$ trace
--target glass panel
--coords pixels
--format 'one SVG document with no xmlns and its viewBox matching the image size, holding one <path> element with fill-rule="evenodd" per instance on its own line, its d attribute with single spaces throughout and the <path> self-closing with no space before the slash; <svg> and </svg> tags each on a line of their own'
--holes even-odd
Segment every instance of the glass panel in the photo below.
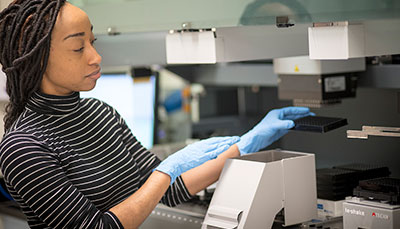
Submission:
<svg viewBox="0 0 400 229">
<path fill-rule="evenodd" d="M 271 24 L 275 23 L 277 16 L 289 16 L 289 19 L 295 23 L 308 22 L 320 22 L 343 21 L 358 21 L 374 19 L 400 18 L 400 1 L 392 0 L 315 0 L 256 0 L 246 6 L 240 18 L 240 24 L 245 25 L 256 25 Z"/>
<path fill-rule="evenodd" d="M 108 27 L 113 26 L 120 32 L 155 31 L 163 31 L 173 29 L 182 29 L 182 23 L 190 22 L 193 28 L 229 27 L 243 25 L 259 25 L 276 24 L 276 16 L 288 16 L 290 23 L 328 22 L 335 21 L 360 21 L 372 19 L 381 19 L 400 18 L 400 1 L 396 0 L 201 0 L 124 0 L 70 0 L 70 2 L 80 7 L 86 11 L 94 24 L 97 32 L 105 33 Z"/>
</svg>

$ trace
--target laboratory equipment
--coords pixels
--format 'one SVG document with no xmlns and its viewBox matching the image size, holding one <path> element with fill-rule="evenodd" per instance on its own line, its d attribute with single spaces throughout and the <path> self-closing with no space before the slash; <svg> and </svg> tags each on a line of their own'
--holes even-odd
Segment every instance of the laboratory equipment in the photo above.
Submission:
<svg viewBox="0 0 400 229">
<path fill-rule="evenodd" d="M 316 173 L 317 179 L 317 194 L 318 198 L 322 199 L 335 201 L 340 200 L 344 200 L 347 196 L 351 196 L 353 193 L 353 189 L 356 188 L 360 181 L 362 180 L 385 177 L 389 176 L 390 174 L 389 168 L 386 166 L 375 165 L 359 163 L 351 163 L 349 164 L 339 165 L 332 168 L 325 168 L 317 169 Z"/>
<path fill-rule="evenodd" d="M 298 56 L 300 57 L 277 58 L 273 60 L 274 67 L 274 71 L 278 76 L 278 97 L 282 100 L 293 100 L 294 105 L 299 106 L 305 106 L 317 108 L 333 104 L 340 103 L 342 98 L 356 97 L 357 79 L 354 73 L 365 70 L 365 58 L 357 58 L 346 60 L 310 60 L 308 56 Z"/>
<path fill-rule="evenodd" d="M 357 172 L 353 171 L 331 168 L 323 168 L 321 169 L 317 169 L 316 173 L 317 175 L 317 194 L 318 198 L 323 199 L 335 201 L 345 199 L 345 197 L 352 195 L 353 188 L 358 184 L 357 176 Z"/>
<path fill-rule="evenodd" d="M 329 217 L 342 217 L 343 215 L 343 206 L 344 200 L 339 200 L 335 201 L 323 199 L 318 198 L 317 201 L 318 216 L 322 218 Z"/>
<path fill-rule="evenodd" d="M 347 125 L 347 119 L 341 118 L 328 117 L 318 116 L 308 116 L 296 120 L 294 121 L 295 125 L 292 129 L 292 130 L 305 131 L 318 132 L 322 133 L 330 131 L 336 129 L 345 125 Z"/>
<path fill-rule="evenodd" d="M 158 204 L 145 221 L 140 227 L 142 229 L 153 229 L 157 228 L 168 229 L 199 229 L 203 221 L 206 210 L 206 208 L 202 206 L 189 203 L 185 203 L 173 208 L 166 206 L 162 204 Z"/>
<path fill-rule="evenodd" d="M 317 216 L 317 212 L 315 170 L 315 159 L 313 154 L 279 150 L 269 150 L 233 158 L 226 161 L 203 223 L 202 228 L 271 228 L 278 213 L 282 212 L 284 217 L 282 224 L 286 226 L 297 224 L 311 220 Z"/>
<path fill-rule="evenodd" d="M 347 199 L 343 204 L 343 228 L 346 229 L 373 228 L 395 229 L 400 228 L 400 205 L 391 205 L 391 204 L 374 201 L 372 201 L 357 197 L 352 197 Z"/>
<path fill-rule="evenodd" d="M 314 22 L 312 27 L 308 28 L 309 53 L 311 59 L 331 59 L 345 59 L 369 56 L 375 56 L 387 54 L 396 54 L 400 51 L 397 47 L 393 49 L 393 45 L 398 44 L 399 31 L 397 22 L 389 20 L 385 22 L 381 20 L 358 22 L 353 21 L 351 22 L 347 21 Z M 395 35 L 385 38 L 378 38 L 382 34 L 384 34 L 386 29 L 392 27 L 396 30 Z"/>
<path fill-rule="evenodd" d="M 202 28 L 185 29 L 188 23 L 182 23 L 182 29 L 174 30 L 170 30 L 165 39 L 166 55 L 166 60 L 167 64 L 212 64 L 224 62 L 233 62 L 251 60 L 260 60 L 297 55 L 304 55 L 308 53 L 306 32 L 309 24 L 299 24 L 288 29 L 279 28 L 275 25 L 247 26 L 220 28 L 210 27 L 206 28 Z"/>
<path fill-rule="evenodd" d="M 396 127 L 388 127 L 368 126 L 362 126 L 362 130 L 361 131 L 357 130 L 347 130 L 347 138 L 364 139 L 368 139 L 368 136 L 376 136 L 395 137 L 400 137 L 400 128 Z"/>
<path fill-rule="evenodd" d="M 346 170 L 354 171 L 358 172 L 358 179 L 361 180 L 376 178 L 389 176 L 391 173 L 388 167 L 387 166 L 358 163 L 351 163 L 349 164 L 339 165 L 332 167 L 334 168 Z"/>
<path fill-rule="evenodd" d="M 389 177 L 382 178 L 378 178 L 367 180 L 360 181 L 358 186 L 354 190 L 353 194 L 358 197 L 360 197 L 371 200 L 374 200 L 391 204 L 400 204 L 400 179 L 393 178 Z"/>
</svg>

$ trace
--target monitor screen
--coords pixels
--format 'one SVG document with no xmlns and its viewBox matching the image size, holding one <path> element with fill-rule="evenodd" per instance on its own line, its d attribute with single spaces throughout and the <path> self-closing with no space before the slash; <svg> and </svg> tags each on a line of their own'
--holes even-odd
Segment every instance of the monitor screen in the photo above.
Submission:
<svg viewBox="0 0 400 229">
<path fill-rule="evenodd" d="M 152 147 L 154 143 L 155 124 L 156 88 L 156 76 L 142 77 L 133 79 L 129 74 L 103 74 L 97 81 L 96 86 L 93 90 L 86 92 L 81 92 L 80 94 L 82 98 L 87 97 L 93 97 L 101 100 L 114 107 L 125 120 L 132 132 L 142 145 L 148 149 Z"/>
</svg>

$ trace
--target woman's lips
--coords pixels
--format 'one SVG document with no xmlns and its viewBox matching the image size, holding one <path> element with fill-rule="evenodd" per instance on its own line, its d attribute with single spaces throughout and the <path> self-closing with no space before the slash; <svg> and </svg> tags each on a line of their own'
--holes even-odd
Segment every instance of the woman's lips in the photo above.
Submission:
<svg viewBox="0 0 400 229">
<path fill-rule="evenodd" d="M 93 79 L 97 79 L 100 78 L 101 74 L 100 69 L 96 71 L 87 76 L 88 77 Z"/>
</svg>

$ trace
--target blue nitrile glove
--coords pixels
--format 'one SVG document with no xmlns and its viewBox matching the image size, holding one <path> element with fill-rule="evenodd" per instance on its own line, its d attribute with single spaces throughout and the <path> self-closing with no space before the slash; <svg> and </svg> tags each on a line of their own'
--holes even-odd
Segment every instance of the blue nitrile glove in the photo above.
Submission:
<svg viewBox="0 0 400 229">
<path fill-rule="evenodd" d="M 220 154 L 228 149 L 232 145 L 238 142 L 240 139 L 237 135 L 232 137 L 214 137 L 191 144 L 171 155 L 161 162 L 161 163 L 154 169 L 167 174 L 171 177 L 171 185 L 175 180 L 175 179 L 183 173 L 187 171 L 200 165 L 209 160 L 214 159 Z"/>
<path fill-rule="evenodd" d="M 271 110 L 255 127 L 242 136 L 240 141 L 237 144 L 241 155 L 256 152 L 266 147 L 274 142 L 280 138 L 287 133 L 289 129 L 293 128 L 295 124 L 292 120 L 315 114 L 309 111 L 309 108 L 303 107 L 286 107 L 284 108 Z"/>
</svg>

